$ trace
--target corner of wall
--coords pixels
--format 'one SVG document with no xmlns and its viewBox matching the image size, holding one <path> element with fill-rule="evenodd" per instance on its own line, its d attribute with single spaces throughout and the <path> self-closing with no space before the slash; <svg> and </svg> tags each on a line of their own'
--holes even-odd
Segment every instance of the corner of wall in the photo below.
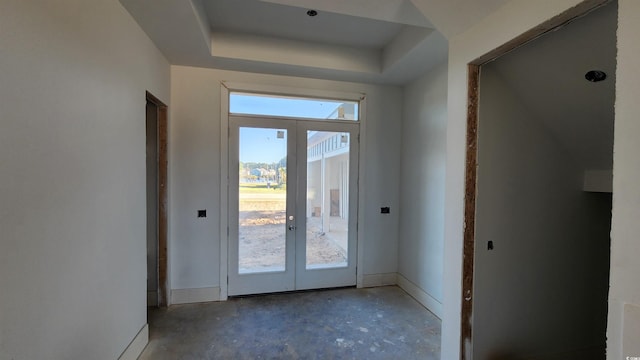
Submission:
<svg viewBox="0 0 640 360">
<path fill-rule="evenodd" d="M 442 303 L 430 295 L 422 289 L 404 277 L 402 274 L 398 273 L 397 276 L 397 285 L 401 288 L 427 309 L 440 319 L 442 319 Z"/>
</svg>

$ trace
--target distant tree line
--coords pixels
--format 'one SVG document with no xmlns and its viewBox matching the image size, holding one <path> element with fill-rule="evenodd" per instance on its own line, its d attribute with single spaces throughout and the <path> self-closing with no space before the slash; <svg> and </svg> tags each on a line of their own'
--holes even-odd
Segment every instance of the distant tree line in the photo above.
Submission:
<svg viewBox="0 0 640 360">
<path fill-rule="evenodd" d="M 286 184 L 286 167 L 287 159 L 285 157 L 277 162 L 270 163 L 260 162 L 239 162 L 239 174 L 241 181 L 258 182 L 271 182 L 276 183 L 279 185 Z"/>
</svg>

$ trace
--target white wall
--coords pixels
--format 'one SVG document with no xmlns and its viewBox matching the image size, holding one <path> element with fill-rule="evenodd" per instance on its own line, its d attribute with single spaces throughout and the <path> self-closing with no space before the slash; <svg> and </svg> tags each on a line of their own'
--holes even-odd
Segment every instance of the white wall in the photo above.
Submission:
<svg viewBox="0 0 640 360">
<path fill-rule="evenodd" d="M 565 147 L 531 110 L 523 105 L 512 89 L 496 72 L 501 63 L 500 59 L 482 67 L 479 124 L 475 262 L 474 267 L 473 359 L 532 358 L 556 359 L 575 358 L 603 359 L 604 355 L 609 261 L 610 199 L 608 195 L 586 193 L 582 191 L 583 170 Z M 487 241 L 493 241 L 494 250 L 488 250 Z"/>
<path fill-rule="evenodd" d="M 402 135 L 402 170 L 399 177 L 401 192 L 398 262 L 398 273 L 433 300 L 427 305 L 435 314 L 440 315 L 442 304 L 443 256 L 444 238 L 444 208 L 447 104 L 447 64 L 444 63 L 405 87 L 404 92 Z"/>
<path fill-rule="evenodd" d="M 640 284 L 637 279 L 640 272 L 640 263 L 638 259 L 640 252 L 640 242 L 637 237 L 640 232 L 640 189 L 638 185 L 640 181 L 640 144 L 634 134 L 640 133 L 638 94 L 640 90 L 640 74 L 638 70 L 640 55 L 640 44 L 637 40 L 637 35 L 640 31 L 640 2 L 632 0 L 619 0 L 617 73 L 615 115 L 613 187 L 613 206 L 611 262 L 608 333 L 608 359 L 619 359 L 628 356 L 638 356 L 638 340 L 640 333 L 623 333 L 623 322 L 625 329 L 640 329 L 640 313 L 629 311 L 627 317 L 623 318 L 624 304 L 640 305 Z M 623 344 L 623 338 L 628 340 Z"/>
<path fill-rule="evenodd" d="M 44 1 L 2 0 L 0 6 L 0 185 L 0 359 L 116 359 L 146 323 L 145 90 L 149 90 L 165 102 L 169 102 L 169 65 L 118 2 L 110 0 L 81 1 L 77 0 Z"/>
<path fill-rule="evenodd" d="M 448 88 L 447 156 L 445 208 L 445 231 L 443 299 L 442 352 L 442 359 L 456 359 L 460 357 L 460 324 L 462 264 L 464 185 L 465 153 L 466 149 L 467 81 L 467 64 L 519 35 L 577 4 L 581 0 L 543 0 L 539 1 L 513 0 L 483 19 L 477 24 L 463 32 L 449 39 Z"/>
<path fill-rule="evenodd" d="M 215 288 L 219 287 L 220 229 L 219 218 L 220 208 L 220 81 L 359 93 L 367 93 L 366 123 L 363 128 L 366 141 L 364 166 L 365 174 L 359 196 L 364 197 L 364 223 L 360 223 L 360 231 L 364 233 L 364 244 L 360 244 L 364 249 L 363 269 L 358 270 L 360 274 L 370 275 L 397 272 L 397 240 L 399 199 L 398 174 L 400 170 L 400 125 L 402 114 L 402 92 L 400 88 L 341 82 L 247 73 L 178 66 L 172 66 L 172 93 L 170 139 L 170 240 L 171 280 L 173 291 L 181 289 L 214 288 L 210 295 L 215 295 Z M 198 219 L 195 212 L 199 209 L 207 209 L 207 219 Z M 391 215 L 380 214 L 380 206 L 391 206 Z M 206 297 L 201 300 L 214 300 Z"/>
<path fill-rule="evenodd" d="M 548 0 L 540 1 L 514 0 L 497 10 L 473 27 L 449 40 L 449 71 L 447 149 L 447 183 L 445 203 L 445 266 L 442 358 L 451 359 L 458 358 L 460 349 L 460 322 L 463 213 L 465 144 L 467 91 L 467 63 L 514 38 L 529 29 L 578 4 L 580 0 Z M 623 353 L 623 338 L 637 339 L 640 334 L 623 334 L 623 308 L 626 303 L 640 305 L 640 284 L 635 280 L 640 272 L 640 264 L 636 260 L 636 254 L 640 253 L 640 243 L 636 238 L 640 225 L 637 220 L 640 216 L 640 189 L 636 186 L 640 181 L 640 164 L 637 155 L 640 150 L 640 145 L 633 137 L 640 131 L 635 116 L 640 110 L 640 105 L 635 97 L 640 83 L 640 74 L 636 71 L 640 56 L 640 46 L 634 38 L 640 29 L 640 4 L 634 0 L 618 0 L 618 42 L 614 160 L 613 210 L 611 238 L 611 264 L 607 338 L 607 359 L 615 359 L 637 355 Z M 627 323 L 636 322 L 640 319 L 627 319 Z"/>
</svg>

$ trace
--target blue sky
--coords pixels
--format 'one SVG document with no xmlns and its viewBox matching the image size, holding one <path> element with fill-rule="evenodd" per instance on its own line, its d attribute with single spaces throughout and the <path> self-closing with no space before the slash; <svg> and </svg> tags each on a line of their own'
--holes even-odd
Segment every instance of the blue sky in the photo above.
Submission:
<svg viewBox="0 0 640 360">
<path fill-rule="evenodd" d="M 281 159 L 286 156 L 286 140 L 288 136 L 286 130 L 282 129 L 254 128 L 248 128 L 240 127 L 240 150 L 239 157 L 241 162 L 257 162 L 272 163 L 277 162 Z M 277 138 L 277 131 L 284 131 L 284 138 Z"/>
<path fill-rule="evenodd" d="M 250 94 L 232 93 L 230 97 L 230 112 L 240 114 L 253 114 L 312 118 L 325 119 L 344 102 L 339 101 L 325 101 L 309 99 L 287 98 L 282 97 L 264 96 Z"/>
<path fill-rule="evenodd" d="M 250 114 L 327 119 L 344 101 L 326 101 L 310 99 L 280 97 L 238 93 L 232 93 L 230 97 L 230 112 L 238 114 Z M 277 129 L 247 128 L 240 128 L 240 162 L 255 162 L 274 163 L 286 156 L 286 142 L 287 134 L 285 129 L 285 139 L 277 139 Z"/>
</svg>

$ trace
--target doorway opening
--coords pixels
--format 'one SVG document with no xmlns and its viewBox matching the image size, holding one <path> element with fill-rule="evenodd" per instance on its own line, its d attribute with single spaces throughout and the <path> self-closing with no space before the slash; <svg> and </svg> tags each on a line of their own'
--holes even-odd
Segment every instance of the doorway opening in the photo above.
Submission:
<svg viewBox="0 0 640 360">
<path fill-rule="evenodd" d="M 615 78 L 617 3 L 608 1 L 586 1 L 469 64 L 469 106 L 467 130 L 467 148 L 461 339 L 461 355 L 462 359 L 483 358 L 605 358 L 610 247 L 611 188 Z M 584 77 L 592 70 L 604 71 L 608 75 L 606 81 L 594 83 Z"/>
<path fill-rule="evenodd" d="M 147 223 L 147 306 L 168 307 L 168 299 L 167 268 L 168 264 L 167 247 L 167 173 L 168 161 L 167 144 L 168 140 L 167 135 L 168 120 L 167 115 L 167 106 L 149 92 L 146 92 L 146 118 L 145 122 L 146 132 Z"/>
<path fill-rule="evenodd" d="M 356 285 L 357 236 L 358 122 L 358 102 L 275 97 L 262 95 L 231 93 L 229 123 L 229 206 L 228 295 L 239 295 Z M 260 114 L 274 108 L 272 102 L 279 105 L 274 115 Z M 299 101 L 305 104 L 299 108 Z"/>
</svg>

